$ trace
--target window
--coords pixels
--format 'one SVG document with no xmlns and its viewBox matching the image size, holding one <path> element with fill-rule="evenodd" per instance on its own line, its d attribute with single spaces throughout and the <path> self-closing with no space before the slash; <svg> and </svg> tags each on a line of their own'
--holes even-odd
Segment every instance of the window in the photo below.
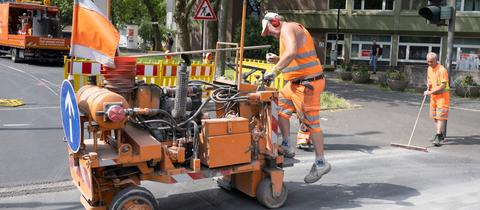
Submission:
<svg viewBox="0 0 480 210">
<path fill-rule="evenodd" d="M 331 53 L 333 48 L 334 48 L 336 40 L 336 34 L 327 34 L 326 53 L 326 57 L 325 64 L 331 64 Z M 339 60 L 344 58 L 344 51 L 343 53 L 344 45 L 344 34 L 339 34 L 337 46 L 337 57 Z"/>
<path fill-rule="evenodd" d="M 456 0 L 456 7 L 458 11 L 480 11 L 480 0 Z"/>
<path fill-rule="evenodd" d="M 480 39 L 466 38 L 456 38 L 454 41 L 453 62 L 457 64 L 457 69 L 465 71 L 480 71 Z"/>
<path fill-rule="evenodd" d="M 369 60 L 370 54 L 372 48 L 373 40 L 376 40 L 376 44 L 382 48 L 382 56 L 378 59 L 381 61 L 390 61 L 391 49 L 391 36 L 366 35 L 352 35 L 351 58 L 358 60 Z"/>
<path fill-rule="evenodd" d="M 418 10 L 427 5 L 427 1 L 411 0 L 402 0 L 401 10 Z"/>
<path fill-rule="evenodd" d="M 426 55 L 430 52 L 435 52 L 439 57 L 440 55 L 441 37 L 427 37 L 405 36 L 400 36 L 399 40 L 398 57 L 398 61 L 409 62 L 426 62 Z"/>
<path fill-rule="evenodd" d="M 342 9 L 346 9 L 346 0 L 330 0 L 329 3 L 329 9 L 338 9 L 338 8 Z"/>
<path fill-rule="evenodd" d="M 394 0 L 354 0 L 354 10 L 393 10 L 393 4 Z"/>
</svg>

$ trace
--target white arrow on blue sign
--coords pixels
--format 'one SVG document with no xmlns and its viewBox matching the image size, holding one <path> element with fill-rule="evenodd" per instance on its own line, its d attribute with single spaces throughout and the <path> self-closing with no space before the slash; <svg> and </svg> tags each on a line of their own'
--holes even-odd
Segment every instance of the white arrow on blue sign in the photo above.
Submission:
<svg viewBox="0 0 480 210">
<path fill-rule="evenodd" d="M 80 137 L 81 132 L 80 127 L 80 118 L 78 106 L 76 99 L 74 90 L 71 84 L 68 80 L 64 80 L 61 86 L 60 93 L 61 91 L 60 98 L 61 115 L 64 133 L 66 137 L 69 146 L 71 150 L 75 153 L 80 149 L 80 141 L 81 135 Z"/>
</svg>

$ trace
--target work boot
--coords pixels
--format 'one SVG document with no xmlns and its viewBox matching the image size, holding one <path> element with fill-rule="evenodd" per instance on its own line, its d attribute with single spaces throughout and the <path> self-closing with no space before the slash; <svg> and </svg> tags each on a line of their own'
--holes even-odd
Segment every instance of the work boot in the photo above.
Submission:
<svg viewBox="0 0 480 210">
<path fill-rule="evenodd" d="M 445 137 L 446 137 L 444 133 L 441 133 L 440 135 L 440 139 L 439 137 L 440 142 L 445 142 Z"/>
<path fill-rule="evenodd" d="M 281 154 L 285 157 L 288 158 L 294 158 L 295 154 L 295 148 L 293 147 L 282 145 L 281 146 L 281 150 L 278 152 Z"/>
<path fill-rule="evenodd" d="M 308 184 L 316 182 L 324 175 L 328 173 L 331 169 L 331 165 L 327 162 L 326 162 L 322 165 L 324 166 L 319 166 L 315 163 L 313 163 L 313 165 L 309 173 L 305 176 L 304 181 L 304 182 Z"/>
<path fill-rule="evenodd" d="M 436 134 L 432 142 L 433 145 L 439 147 L 437 146 L 441 146 L 440 142 L 441 138 L 441 134 Z"/>
</svg>

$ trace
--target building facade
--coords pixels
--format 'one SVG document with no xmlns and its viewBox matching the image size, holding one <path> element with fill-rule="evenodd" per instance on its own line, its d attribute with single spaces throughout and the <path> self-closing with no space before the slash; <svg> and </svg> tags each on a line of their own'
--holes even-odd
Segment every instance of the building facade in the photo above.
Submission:
<svg viewBox="0 0 480 210">
<path fill-rule="evenodd" d="M 316 40 L 317 52 L 323 64 L 331 64 L 331 50 L 337 45 L 338 59 L 343 60 L 349 60 L 353 62 L 365 62 L 369 60 L 369 53 L 374 39 L 383 49 L 382 57 L 378 60 L 385 69 L 391 66 L 417 65 L 426 66 L 425 58 L 427 53 L 431 51 L 438 53 L 443 64 L 446 59 L 447 49 L 447 36 L 448 26 L 438 26 L 426 23 L 426 20 L 418 15 L 418 10 L 427 4 L 427 0 L 323 0 L 319 1 L 301 0 L 270 0 L 267 6 L 268 10 L 277 12 L 290 20 L 302 23 L 307 27 Z M 479 71 L 480 39 L 480 0 L 456 0 L 456 5 L 457 10 L 453 56 L 454 67 L 466 71 Z M 339 13 L 338 38 L 337 40 L 337 17 Z"/>
</svg>

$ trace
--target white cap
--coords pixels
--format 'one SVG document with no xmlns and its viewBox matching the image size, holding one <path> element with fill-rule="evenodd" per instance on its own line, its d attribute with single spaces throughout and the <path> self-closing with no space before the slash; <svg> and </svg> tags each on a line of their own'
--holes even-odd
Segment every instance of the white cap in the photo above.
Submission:
<svg viewBox="0 0 480 210">
<path fill-rule="evenodd" d="M 271 12 L 267 12 L 269 13 L 266 13 L 262 21 L 262 31 L 261 35 L 263 36 L 267 35 L 265 33 L 267 28 L 267 24 L 269 23 L 271 19 L 276 17 L 280 19 L 281 20 L 283 20 L 283 17 L 276 13 Z"/>
</svg>

